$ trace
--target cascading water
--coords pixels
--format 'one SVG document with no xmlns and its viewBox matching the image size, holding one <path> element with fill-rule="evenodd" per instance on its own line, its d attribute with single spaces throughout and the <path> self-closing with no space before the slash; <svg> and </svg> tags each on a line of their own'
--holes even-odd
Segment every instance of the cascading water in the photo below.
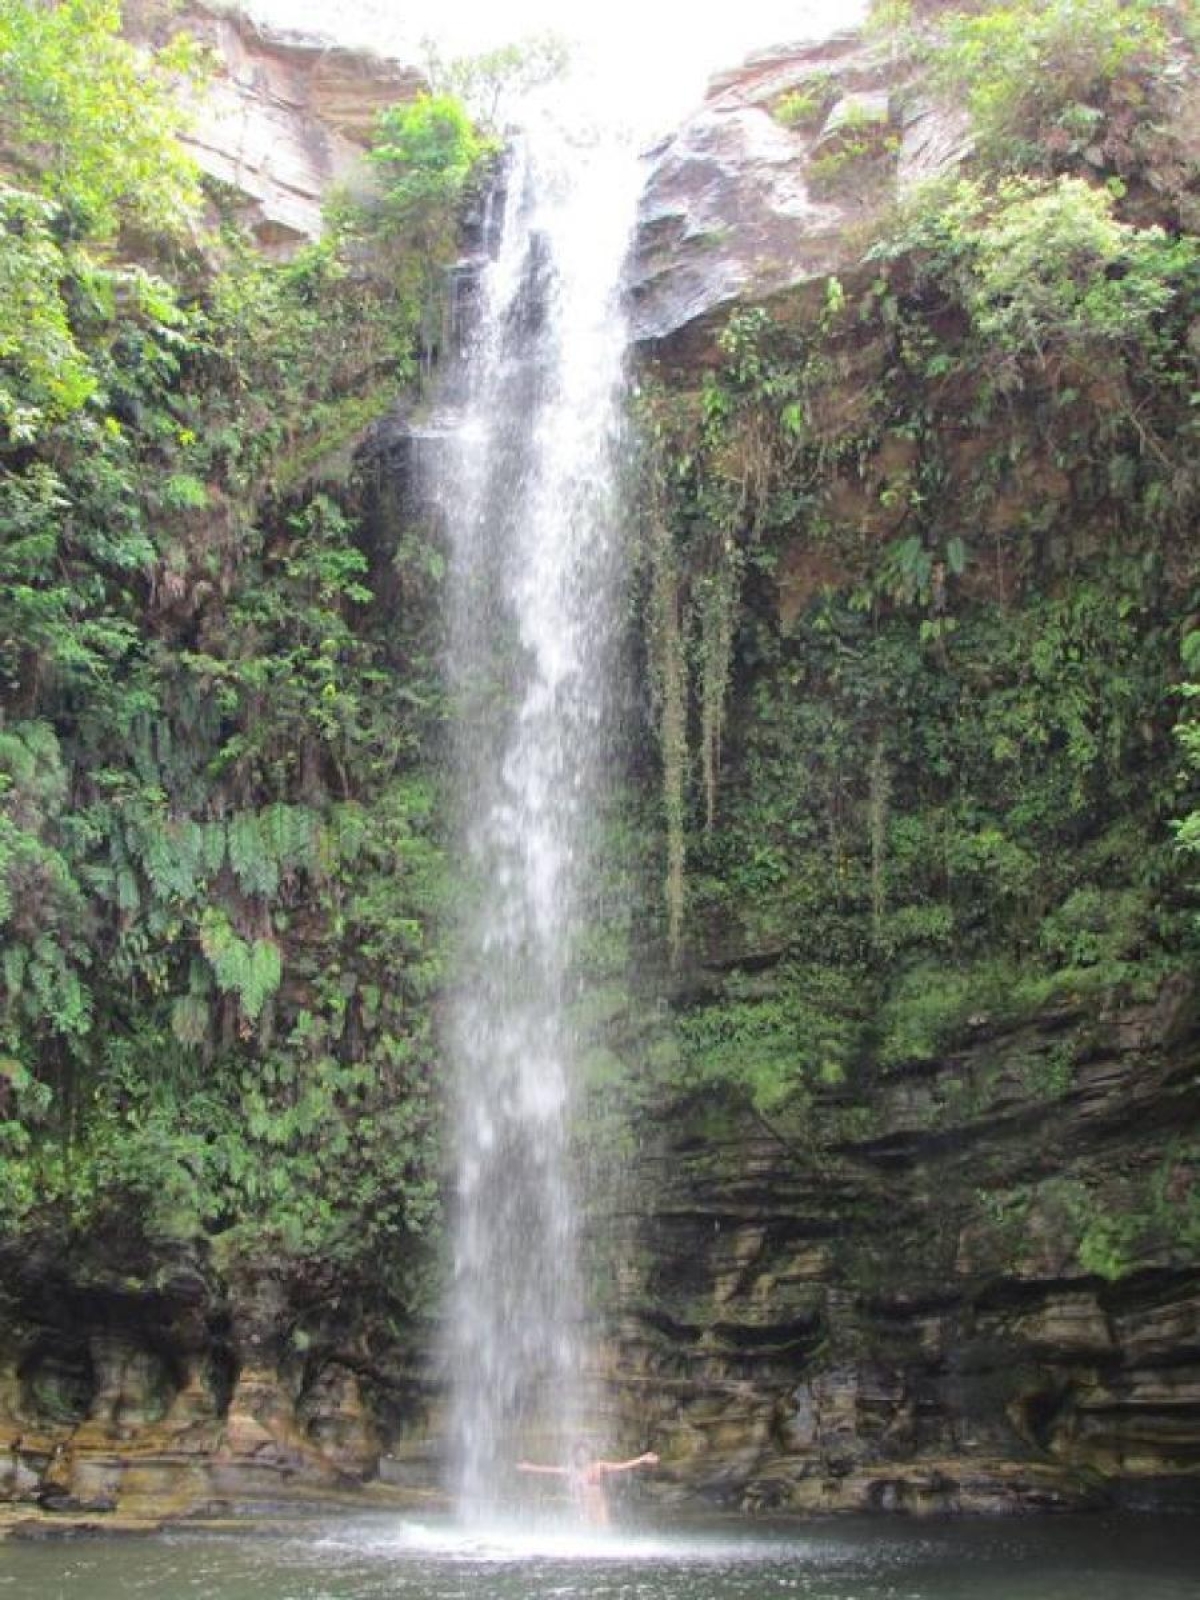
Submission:
<svg viewBox="0 0 1200 1600">
<path fill-rule="evenodd" d="M 457 1071 L 457 1205 L 451 1326 L 451 1416 L 454 1486 L 460 1517 L 485 1522 L 520 1498 L 519 1459 L 563 1464 L 573 1439 L 600 1446 L 588 1367 L 578 1253 L 578 1210 L 569 1154 L 576 1046 L 568 1013 L 577 988 L 576 945 L 608 732 L 620 527 L 615 481 L 625 332 L 617 292 L 640 180 L 635 154 L 619 141 L 568 142 L 555 127 L 527 133 L 512 155 L 500 247 L 483 278 L 477 327 L 466 356 L 464 409 L 436 465 L 434 491 L 446 517 L 452 550 L 451 675 L 454 692 L 465 889 L 456 980 L 449 1007 L 448 1042 Z"/>
</svg>

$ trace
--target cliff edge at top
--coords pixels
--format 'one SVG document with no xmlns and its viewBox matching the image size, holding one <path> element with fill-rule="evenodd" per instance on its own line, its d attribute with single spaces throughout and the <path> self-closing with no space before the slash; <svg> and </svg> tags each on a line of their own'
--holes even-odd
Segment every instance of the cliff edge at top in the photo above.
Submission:
<svg viewBox="0 0 1200 1600">
<path fill-rule="evenodd" d="M 628 276 L 635 339 L 656 345 L 675 340 L 682 330 L 734 304 L 837 273 L 856 259 L 863 233 L 907 188 L 958 164 L 968 149 L 965 116 L 909 92 L 908 72 L 895 62 L 884 43 L 845 32 L 824 40 L 771 49 L 713 81 L 704 104 L 654 152 Z"/>
<path fill-rule="evenodd" d="M 414 99 L 427 84 L 418 69 L 323 39 L 276 28 L 215 4 L 189 3 L 166 23 L 150 4 L 126 7 L 126 28 L 132 37 L 161 43 L 164 36 L 187 32 L 210 49 L 213 69 L 196 92 L 185 146 L 206 174 L 232 186 L 246 197 L 248 223 L 262 247 L 280 255 L 322 234 L 322 203 L 334 184 L 355 182 L 378 113 L 390 105 Z"/>
</svg>

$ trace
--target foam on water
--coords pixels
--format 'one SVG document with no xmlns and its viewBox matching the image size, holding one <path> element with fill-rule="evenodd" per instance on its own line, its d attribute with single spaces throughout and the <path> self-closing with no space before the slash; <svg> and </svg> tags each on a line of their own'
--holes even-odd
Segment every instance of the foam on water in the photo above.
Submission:
<svg viewBox="0 0 1200 1600">
<path fill-rule="evenodd" d="M 451 1562 L 520 1564 L 547 1563 L 630 1565 L 647 1564 L 716 1564 L 792 1561 L 830 1560 L 830 1549 L 821 1538 L 773 1538 L 747 1531 L 736 1536 L 708 1530 L 701 1534 L 611 1529 L 594 1530 L 548 1525 L 540 1527 L 514 1522 L 465 1527 L 456 1521 L 407 1521 L 385 1528 L 343 1530 L 323 1541 L 328 1548 L 342 1543 L 362 1553 L 433 1558 Z"/>
</svg>

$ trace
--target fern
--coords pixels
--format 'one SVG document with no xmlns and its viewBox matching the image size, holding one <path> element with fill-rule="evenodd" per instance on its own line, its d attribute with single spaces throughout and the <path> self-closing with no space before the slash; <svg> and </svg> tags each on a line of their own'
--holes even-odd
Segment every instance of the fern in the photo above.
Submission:
<svg viewBox="0 0 1200 1600">
<path fill-rule="evenodd" d="M 245 984 L 240 995 L 242 1008 L 250 1020 L 256 1020 L 262 1012 L 266 1003 L 278 990 L 282 977 L 282 959 L 279 947 L 271 940 L 257 939 L 249 949 Z"/>
<path fill-rule="evenodd" d="M 131 841 L 155 896 L 161 900 L 191 901 L 195 896 L 198 888 L 197 879 L 201 853 L 199 824 L 169 821 L 157 817 L 145 820 L 140 831 Z"/>
<path fill-rule="evenodd" d="M 0 926 L 6 923 L 12 915 L 13 907 L 13 898 L 9 884 L 9 874 L 15 859 L 12 837 L 13 831 L 5 818 L 0 818 Z"/>
<path fill-rule="evenodd" d="M 208 999 L 204 994 L 190 991 L 173 1001 L 171 1011 L 171 1029 L 174 1036 L 180 1043 L 190 1047 L 198 1047 L 204 1044 L 209 1036 L 210 1024 L 210 1007 Z"/>
<path fill-rule="evenodd" d="M 317 839 L 319 824 L 318 816 L 306 807 L 276 803 L 264 809 L 261 815 L 261 828 L 264 841 L 282 868 L 289 869 L 312 870 L 317 860 Z"/>
<path fill-rule="evenodd" d="M 225 825 L 220 820 L 200 825 L 198 856 L 200 868 L 206 878 L 212 879 L 220 870 L 224 861 L 227 842 Z"/>
<path fill-rule="evenodd" d="M 123 863 L 116 870 L 114 877 L 115 896 L 118 907 L 122 913 L 136 912 L 140 907 L 141 898 L 136 875 L 129 864 Z"/>
<path fill-rule="evenodd" d="M 258 1020 L 267 1001 L 278 989 L 282 975 L 282 959 L 278 946 L 270 939 L 243 940 L 234 930 L 223 913 L 213 908 L 203 917 L 200 933 L 201 948 L 210 965 L 218 987 L 224 992 L 236 995 L 243 1012 L 250 1021 Z"/>
<path fill-rule="evenodd" d="M 277 861 L 271 852 L 257 813 L 243 812 L 232 818 L 227 830 L 229 862 L 241 888 L 248 895 L 274 896 L 279 884 L 279 870 Z"/>
<path fill-rule="evenodd" d="M 29 950 L 22 944 L 8 944 L 0 955 L 0 971 L 3 977 L 4 985 L 10 999 L 19 993 L 24 983 L 29 957 Z"/>
</svg>

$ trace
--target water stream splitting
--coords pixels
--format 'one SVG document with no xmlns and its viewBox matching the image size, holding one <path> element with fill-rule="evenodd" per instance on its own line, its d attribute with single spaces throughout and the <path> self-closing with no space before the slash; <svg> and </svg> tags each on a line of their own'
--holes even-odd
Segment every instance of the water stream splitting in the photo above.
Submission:
<svg viewBox="0 0 1200 1600">
<path fill-rule="evenodd" d="M 577 1048 L 569 1013 L 578 993 L 577 946 L 600 792 L 612 734 L 611 691 L 620 573 L 621 520 L 617 482 L 625 329 L 618 289 L 641 179 L 634 149 L 620 140 L 566 141 L 557 128 L 531 128 L 512 153 L 496 250 L 483 275 L 457 418 L 435 460 L 433 491 L 446 519 L 451 551 L 450 675 L 454 698 L 464 906 L 446 1036 L 458 1091 L 453 1293 L 449 1309 L 453 1491 L 464 1521 L 487 1522 L 518 1497 L 519 1458 L 564 1463 L 574 1440 L 601 1449 L 598 1396 L 591 1391 L 578 1246 L 580 1205 L 570 1159 Z"/>
</svg>

